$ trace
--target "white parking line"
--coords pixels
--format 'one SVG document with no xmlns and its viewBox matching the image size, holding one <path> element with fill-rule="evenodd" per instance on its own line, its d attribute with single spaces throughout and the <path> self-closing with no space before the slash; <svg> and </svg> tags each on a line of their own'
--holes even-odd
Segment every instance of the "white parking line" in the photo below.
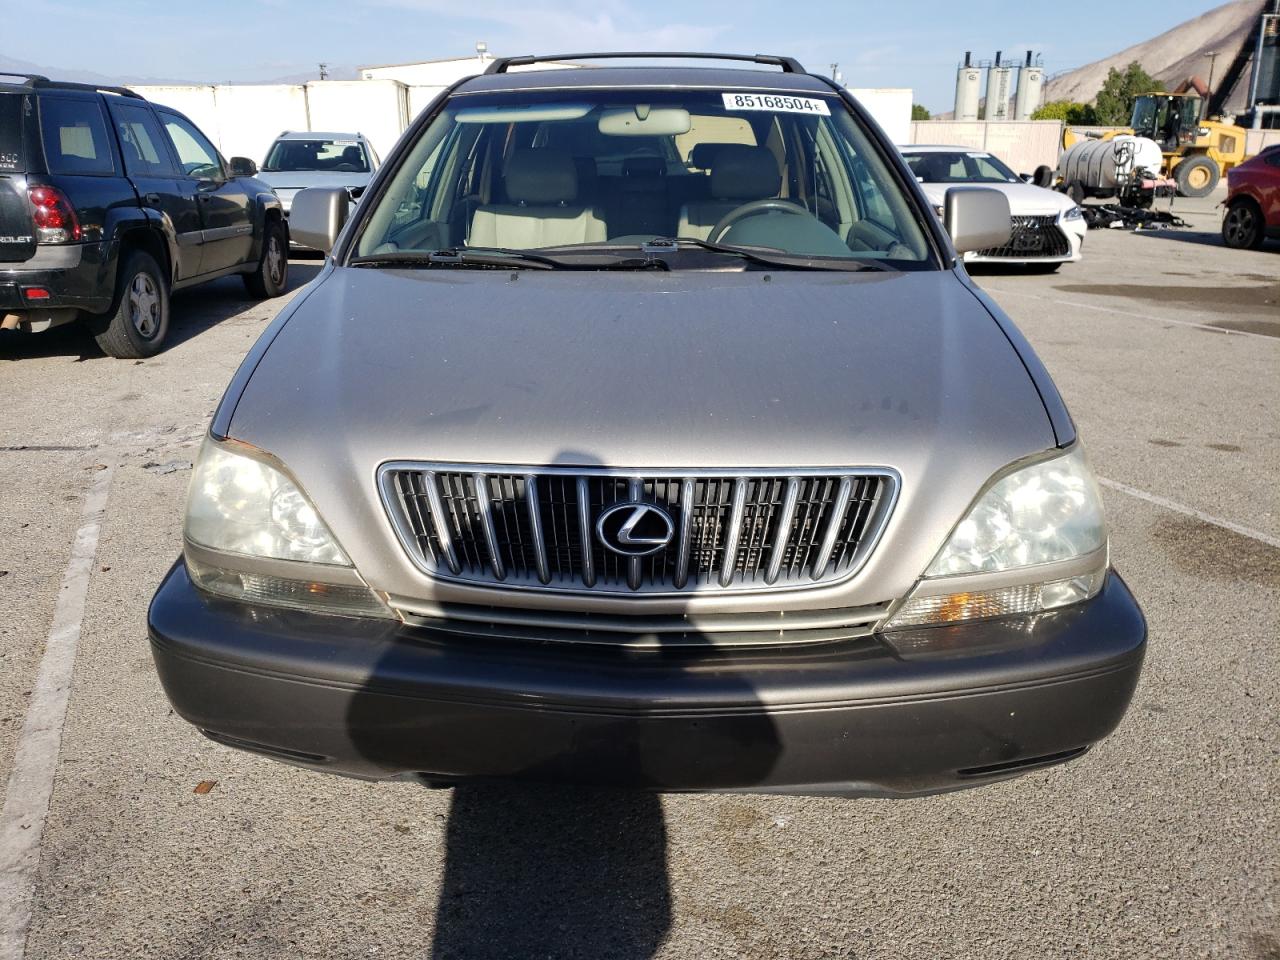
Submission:
<svg viewBox="0 0 1280 960">
<path fill-rule="evenodd" d="M 1098 482 L 1102 485 L 1136 498 L 1197 519 L 1263 543 L 1276 548 L 1280 548 L 1280 539 L 1261 531 L 1220 518 L 1158 495 L 1103 477 L 1098 477 Z"/>
<path fill-rule="evenodd" d="M 1278 338 L 1272 335 L 1255 333 L 1248 331 L 1234 330 L 1203 323 L 1154 315 L 1112 307 L 1108 307 L 1051 297 L 1005 288 L 984 287 L 983 289 L 994 296 L 1012 295 L 1078 309 L 1115 314 L 1129 318 L 1146 320 L 1163 324 L 1171 324 L 1204 330 L 1215 333 L 1234 336 L 1242 336 L 1277 342 Z"/>
<path fill-rule="evenodd" d="M 32 904 L 40 844 L 52 793 L 90 575 L 93 567 L 114 468 L 111 464 L 97 473 L 87 493 L 80 521 L 64 576 L 16 753 L 0 819 L 0 960 L 23 960 Z"/>
</svg>

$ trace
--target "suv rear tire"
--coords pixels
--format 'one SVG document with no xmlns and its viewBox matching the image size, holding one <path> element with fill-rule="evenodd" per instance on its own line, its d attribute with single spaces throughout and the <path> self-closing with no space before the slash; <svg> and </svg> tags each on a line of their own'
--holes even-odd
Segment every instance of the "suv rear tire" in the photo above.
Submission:
<svg viewBox="0 0 1280 960">
<path fill-rule="evenodd" d="M 167 334 L 170 317 L 169 289 L 162 270 L 152 256 L 138 249 L 127 254 L 121 271 L 115 309 L 112 313 L 95 318 L 92 324 L 97 344 L 109 356 L 121 359 L 138 359 L 152 356 L 159 351 Z"/>
<path fill-rule="evenodd" d="M 282 294 L 286 289 L 288 282 L 288 242 L 286 232 L 280 220 L 269 220 L 265 223 L 261 256 L 256 269 L 243 277 L 245 285 L 250 294 L 260 299 L 274 298 Z"/>
</svg>

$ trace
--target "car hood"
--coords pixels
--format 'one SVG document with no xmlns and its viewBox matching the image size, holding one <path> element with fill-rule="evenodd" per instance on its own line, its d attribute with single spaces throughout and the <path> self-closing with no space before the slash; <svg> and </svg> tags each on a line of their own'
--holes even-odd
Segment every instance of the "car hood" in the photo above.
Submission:
<svg viewBox="0 0 1280 960">
<path fill-rule="evenodd" d="M 920 184 L 931 204 L 938 206 L 943 205 L 947 189 L 958 186 L 979 186 L 997 190 L 1007 197 L 1012 215 L 1055 215 L 1068 209 L 1074 205 L 1072 200 L 1062 193 L 1023 182 L 1013 183 L 981 183 L 967 184 L 927 182 Z"/>
<path fill-rule="evenodd" d="M 399 459 L 486 464 L 696 468 L 887 467 L 901 476 L 900 499 L 886 539 L 906 514 L 931 532 L 907 537 L 889 569 L 883 556 L 873 558 L 888 581 L 874 602 L 905 592 L 990 475 L 1011 461 L 1052 447 L 1056 440 L 1038 392 L 1004 332 L 959 277 L 949 271 L 836 273 L 790 271 L 630 273 L 333 268 L 318 277 L 258 363 L 234 409 L 228 434 L 275 454 L 294 472 L 367 580 L 394 593 L 422 585 L 395 541 L 375 492 L 377 465 Z"/>
<path fill-rule="evenodd" d="M 353 188 L 367 185 L 372 177 L 372 173 L 338 172 L 283 171 L 261 172 L 257 173 L 257 179 L 266 183 L 279 193 L 291 196 L 299 190 L 309 188 Z"/>
</svg>

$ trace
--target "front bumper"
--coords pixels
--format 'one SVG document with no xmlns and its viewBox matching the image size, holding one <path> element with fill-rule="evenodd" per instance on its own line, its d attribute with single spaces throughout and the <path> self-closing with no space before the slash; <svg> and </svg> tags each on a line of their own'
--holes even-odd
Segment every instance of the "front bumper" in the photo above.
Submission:
<svg viewBox="0 0 1280 960">
<path fill-rule="evenodd" d="M 1079 262 L 1082 258 L 1084 240 L 1087 234 L 1087 223 L 1081 218 L 1077 220 L 1060 220 L 1050 228 L 1060 233 L 1066 244 L 1066 249 L 1060 253 L 1055 253 L 1050 250 L 1021 253 L 1010 246 L 996 251 L 970 251 L 963 255 L 965 264 L 1057 264 Z"/>
<path fill-rule="evenodd" d="M 662 790 L 744 790 L 900 797 L 978 785 L 1075 757 L 1118 726 L 1136 686 L 1145 648 L 1146 622 L 1123 581 L 1112 573 L 1099 596 L 1074 608 L 1029 619 L 940 627 L 897 638 L 898 651 L 880 637 L 771 649 L 630 651 L 570 644 L 502 643 L 442 634 L 392 621 L 350 619 L 243 605 L 210 597 L 195 589 L 179 561 L 156 593 L 148 615 L 152 650 L 163 685 L 177 712 L 215 740 L 306 766 L 364 778 L 410 777 L 435 782 L 516 778 Z"/>
</svg>

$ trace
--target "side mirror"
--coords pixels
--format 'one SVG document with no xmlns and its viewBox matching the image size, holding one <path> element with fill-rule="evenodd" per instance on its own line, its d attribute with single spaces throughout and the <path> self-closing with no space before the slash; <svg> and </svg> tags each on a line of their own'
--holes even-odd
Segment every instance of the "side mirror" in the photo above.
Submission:
<svg viewBox="0 0 1280 960">
<path fill-rule="evenodd" d="M 1002 246 L 1010 240 L 1012 233 L 1011 213 L 1007 197 L 998 190 L 980 187 L 954 187 L 947 190 L 944 205 L 944 225 L 957 253 L 987 249 Z"/>
<path fill-rule="evenodd" d="M 229 162 L 231 177 L 251 177 L 256 175 L 258 171 L 256 164 L 253 160 L 243 157 L 232 157 Z"/>
<path fill-rule="evenodd" d="M 351 202 L 346 188 L 309 188 L 299 191 L 293 198 L 289 218 L 290 237 L 300 245 L 320 250 L 326 253 L 331 251 L 342 228 L 348 219 Z"/>
</svg>

